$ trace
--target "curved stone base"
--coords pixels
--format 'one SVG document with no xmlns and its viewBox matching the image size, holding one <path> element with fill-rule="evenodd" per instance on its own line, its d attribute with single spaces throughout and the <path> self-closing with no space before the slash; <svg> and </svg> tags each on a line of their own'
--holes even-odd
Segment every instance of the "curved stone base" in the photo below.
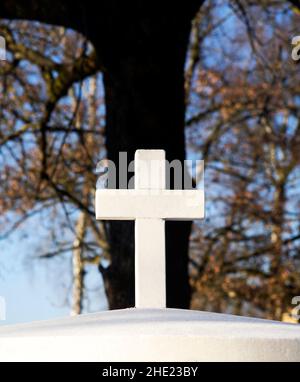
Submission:
<svg viewBox="0 0 300 382">
<path fill-rule="evenodd" d="M 123 361 L 300 361 L 300 329 L 298 325 L 228 315 L 186 310 L 166 309 L 157 310 L 147 309 L 126 309 L 128 310 L 109 311 L 56 320 L 10 326 L 0 327 L 0 361 Z"/>
</svg>

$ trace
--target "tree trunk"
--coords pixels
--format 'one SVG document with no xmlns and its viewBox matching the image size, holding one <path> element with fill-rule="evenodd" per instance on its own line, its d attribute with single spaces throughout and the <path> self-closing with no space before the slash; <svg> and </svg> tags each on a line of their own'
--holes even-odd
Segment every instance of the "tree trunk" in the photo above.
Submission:
<svg viewBox="0 0 300 382">
<path fill-rule="evenodd" d="M 81 314 L 82 310 L 83 295 L 84 285 L 84 273 L 83 250 L 83 245 L 86 229 L 86 222 L 87 220 L 85 211 L 81 211 L 76 226 L 75 233 L 76 231 L 76 237 L 73 244 L 74 249 L 73 250 L 73 285 L 72 302 L 71 315 L 73 316 Z"/>
<path fill-rule="evenodd" d="M 185 157 L 184 121 L 185 117 L 184 66 L 192 17 L 192 12 L 187 15 L 178 7 L 166 7 L 140 6 L 140 14 L 133 13 L 128 2 L 116 12 L 114 29 L 103 27 L 110 35 L 110 46 L 104 46 L 102 40 L 97 50 L 101 55 L 101 59 L 105 69 L 104 78 L 106 97 L 106 130 L 108 158 L 118 164 L 119 151 L 128 152 L 128 162 L 132 160 L 136 149 L 165 149 L 168 160 L 178 159 L 183 161 Z M 106 270 L 101 269 L 104 278 L 110 309 L 134 307 L 134 222 L 108 222 L 108 236 L 111 254 L 111 264 Z M 187 222 L 167 222 L 166 229 L 167 307 L 189 308 L 190 303 L 190 291 L 188 271 L 188 247 L 191 224 Z M 97 49 L 97 39 L 92 39 Z M 199 6 L 199 1 L 198 6 L 193 8 L 195 12 Z"/>
</svg>

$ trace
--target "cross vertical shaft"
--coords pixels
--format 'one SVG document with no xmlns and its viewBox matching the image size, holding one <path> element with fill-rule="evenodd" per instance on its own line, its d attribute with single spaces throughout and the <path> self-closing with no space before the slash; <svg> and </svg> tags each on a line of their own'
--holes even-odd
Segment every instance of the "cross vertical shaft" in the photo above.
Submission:
<svg viewBox="0 0 300 382">
<path fill-rule="evenodd" d="M 135 261 L 135 304 L 137 308 L 166 308 L 166 292 L 165 269 L 165 221 L 161 219 L 148 219 L 138 218 L 135 223 L 135 248 L 136 252 Z"/>
<path fill-rule="evenodd" d="M 166 302 L 165 240 L 165 220 L 156 218 L 138 218 L 135 222 L 135 304 L 137 308 L 166 308 Z M 149 150 L 147 151 L 138 151 L 135 160 L 135 189 L 151 192 L 158 190 L 165 189 L 165 152 L 161 150 Z"/>
</svg>

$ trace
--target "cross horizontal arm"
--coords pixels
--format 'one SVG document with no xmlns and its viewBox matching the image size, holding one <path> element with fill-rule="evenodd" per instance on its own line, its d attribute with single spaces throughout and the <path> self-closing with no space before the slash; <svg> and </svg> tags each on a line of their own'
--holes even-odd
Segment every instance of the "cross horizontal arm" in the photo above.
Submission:
<svg viewBox="0 0 300 382">
<path fill-rule="evenodd" d="M 204 190 L 128 190 L 98 189 L 96 192 L 96 218 L 100 220 L 134 220 L 140 218 L 156 218 L 170 220 L 190 220 L 199 219 L 204 217 Z"/>
</svg>

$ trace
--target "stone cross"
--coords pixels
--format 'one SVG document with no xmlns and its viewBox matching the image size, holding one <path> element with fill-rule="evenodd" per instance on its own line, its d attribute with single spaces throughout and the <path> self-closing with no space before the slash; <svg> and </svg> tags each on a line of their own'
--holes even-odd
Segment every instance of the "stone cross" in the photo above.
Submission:
<svg viewBox="0 0 300 382">
<path fill-rule="evenodd" d="M 165 220 L 191 220 L 204 218 L 204 190 L 166 190 L 166 171 L 165 150 L 137 150 L 135 154 L 134 168 L 135 172 L 135 189 L 96 189 L 96 219 L 101 220 L 135 220 L 135 307 L 140 308 L 166 308 L 165 245 Z"/>
</svg>

